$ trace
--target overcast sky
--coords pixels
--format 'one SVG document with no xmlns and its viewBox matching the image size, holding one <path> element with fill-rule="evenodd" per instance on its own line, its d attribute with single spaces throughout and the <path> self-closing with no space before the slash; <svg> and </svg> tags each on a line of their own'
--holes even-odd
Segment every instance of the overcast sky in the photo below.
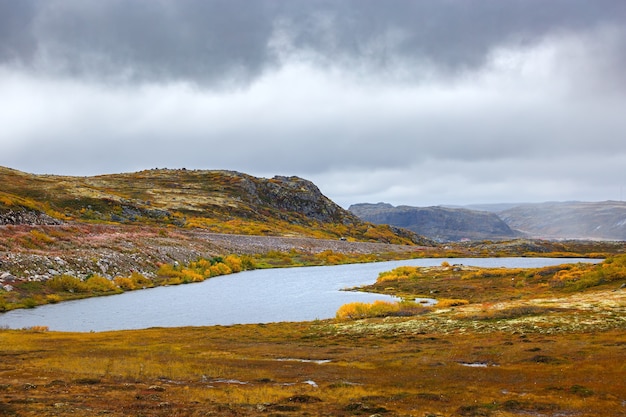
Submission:
<svg viewBox="0 0 626 417">
<path fill-rule="evenodd" d="M 325 195 L 344 207 L 360 202 L 423 205 L 580 200 L 589 201 L 626 199 L 626 0 L 217 0 L 0 0 L 0 165 L 34 173 L 93 175 L 155 168 L 230 169 L 257 176 L 296 175 L 313 181 Z"/>
</svg>

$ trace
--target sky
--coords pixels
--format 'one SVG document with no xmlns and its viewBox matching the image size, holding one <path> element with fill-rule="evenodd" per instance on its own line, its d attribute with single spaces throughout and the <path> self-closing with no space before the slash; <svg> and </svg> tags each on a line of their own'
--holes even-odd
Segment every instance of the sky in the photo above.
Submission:
<svg viewBox="0 0 626 417">
<path fill-rule="evenodd" d="M 313 181 L 326 196 L 345 208 L 352 204 L 385 202 L 395 205 L 427 206 L 525 202 L 623 200 L 626 196 L 626 6 L 625 0 L 129 0 L 0 0 L 0 165 L 32 173 L 86 176 L 157 168 L 226 169 L 266 178 L 295 175 Z"/>
</svg>

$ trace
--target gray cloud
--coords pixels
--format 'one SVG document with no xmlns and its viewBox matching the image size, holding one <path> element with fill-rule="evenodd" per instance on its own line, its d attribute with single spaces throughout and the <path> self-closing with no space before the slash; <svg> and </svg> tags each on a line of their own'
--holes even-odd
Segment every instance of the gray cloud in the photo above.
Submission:
<svg viewBox="0 0 626 417">
<path fill-rule="evenodd" d="M 231 169 L 262 176 L 299 175 L 315 181 L 326 194 L 342 204 L 385 201 L 395 204 L 435 204 L 616 198 L 626 160 L 625 138 L 626 78 L 622 77 L 626 56 L 626 5 L 623 1 L 543 0 L 393 1 L 359 0 L 164 1 L 0 0 L 0 164 L 32 172 L 85 175 L 160 167 Z"/>
<path fill-rule="evenodd" d="M 0 60 L 5 64 L 19 65 L 34 70 L 109 82 L 156 82 L 183 81 L 210 87 L 244 85 L 294 55 L 329 65 L 345 65 L 354 70 L 360 66 L 367 71 L 396 71 L 400 63 L 409 66 L 404 69 L 412 75 L 418 65 L 451 73 L 479 68 L 484 65 L 493 49 L 500 46 L 534 44 L 553 32 L 589 30 L 601 25 L 622 23 L 626 14 L 626 7 L 621 0 L 588 1 L 584 0 L 518 0 L 503 2 L 498 0 L 442 1 L 437 0 L 384 2 L 373 0 L 324 1 L 320 0 L 293 1 L 199 0 L 141 0 L 137 1 L 25 0 L 18 2 L 3 0 L 0 4 Z"/>
</svg>

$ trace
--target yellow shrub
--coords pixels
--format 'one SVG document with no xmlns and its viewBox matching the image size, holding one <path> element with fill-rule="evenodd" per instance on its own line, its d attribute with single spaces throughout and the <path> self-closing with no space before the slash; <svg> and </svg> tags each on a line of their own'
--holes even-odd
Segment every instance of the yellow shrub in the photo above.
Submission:
<svg viewBox="0 0 626 417">
<path fill-rule="evenodd" d="M 52 289 L 56 291 L 64 291 L 73 293 L 76 292 L 84 292 L 86 289 L 86 285 L 79 279 L 75 277 L 68 275 L 62 274 L 64 275 L 58 275 L 47 281 L 47 285 Z"/>
<path fill-rule="evenodd" d="M 351 320 L 367 318 L 393 316 L 410 316 L 420 314 L 430 310 L 430 309 L 412 301 L 391 302 L 387 301 L 377 300 L 372 303 L 355 302 L 342 305 L 338 310 L 335 317 L 340 320 Z"/>
<path fill-rule="evenodd" d="M 185 268 L 181 271 L 180 279 L 181 278 L 183 282 L 199 282 L 204 281 L 205 277 L 202 274 L 195 271 L 191 269 Z"/>
<path fill-rule="evenodd" d="M 316 258 L 325 264 L 333 265 L 340 264 L 346 261 L 346 256 L 340 253 L 336 253 L 331 250 L 326 250 L 316 254 Z"/>
<path fill-rule="evenodd" d="M 174 266 L 175 265 L 167 264 L 162 264 L 157 271 L 157 275 L 161 278 L 180 278 L 181 276 L 181 271 L 177 270 Z"/>
<path fill-rule="evenodd" d="M 469 304 L 469 301 L 465 299 L 438 299 L 437 302 L 435 306 L 438 308 L 445 308 L 454 306 L 458 306 L 465 305 Z"/>
<path fill-rule="evenodd" d="M 96 292 L 103 292 L 112 291 L 116 290 L 116 286 L 114 282 L 106 278 L 96 274 L 92 276 L 85 281 L 85 284 L 87 291 Z"/>
<path fill-rule="evenodd" d="M 378 283 L 382 282 L 399 280 L 410 279 L 417 277 L 419 272 L 420 267 L 408 266 L 403 266 L 394 269 L 390 271 L 381 272 L 378 277 L 377 280 Z"/>
<path fill-rule="evenodd" d="M 222 263 L 215 263 L 217 264 L 211 266 L 209 269 L 211 272 L 211 276 L 227 275 L 228 274 L 232 273 L 232 271 L 226 264 Z"/>
<path fill-rule="evenodd" d="M 51 304 L 54 304 L 59 302 L 63 300 L 62 299 L 59 295 L 55 294 L 50 294 L 46 296 L 46 301 Z"/>
<path fill-rule="evenodd" d="M 153 286 L 153 282 L 148 278 L 141 274 L 137 272 L 132 272 L 130 279 L 136 288 L 146 288 L 151 287 Z"/>
<path fill-rule="evenodd" d="M 229 255 L 225 257 L 224 262 L 230 269 L 233 273 L 239 272 L 243 270 L 243 265 L 242 261 L 238 256 L 234 255 Z"/>
<path fill-rule="evenodd" d="M 115 277 L 113 281 L 119 288 L 125 291 L 127 291 L 134 290 L 136 287 L 134 282 L 131 278 L 125 277 Z"/>
</svg>

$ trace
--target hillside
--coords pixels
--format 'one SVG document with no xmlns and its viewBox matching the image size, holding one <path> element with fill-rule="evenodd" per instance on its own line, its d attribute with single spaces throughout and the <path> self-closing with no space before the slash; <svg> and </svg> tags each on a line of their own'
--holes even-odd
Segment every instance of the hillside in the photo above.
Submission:
<svg viewBox="0 0 626 417">
<path fill-rule="evenodd" d="M 355 240 L 403 244 L 429 243 L 413 233 L 395 228 L 368 224 L 330 200 L 311 182 L 297 177 L 277 176 L 271 179 L 259 178 L 233 171 L 205 171 L 154 169 L 135 173 L 82 177 L 35 175 L 0 167 L 0 224 L 56 225 L 66 222 L 97 224 L 146 225 L 173 227 L 198 228 L 214 232 L 256 235 L 299 236 L 323 238 L 351 238 Z"/>
<path fill-rule="evenodd" d="M 626 202 L 606 201 L 604 202 L 553 202 L 534 204 L 525 204 L 499 212 L 499 216 L 512 228 L 519 230 L 529 236 L 537 238 L 560 239 L 587 239 L 610 240 L 626 240 Z"/>
<path fill-rule="evenodd" d="M 395 206 L 383 203 L 376 204 L 356 204 L 349 207 L 349 211 L 366 221 L 378 224 L 388 224 L 408 229 L 426 237 L 439 241 L 482 240 L 495 239 L 509 239 L 521 236 L 513 230 L 494 213 L 459 208 Z"/>
</svg>

